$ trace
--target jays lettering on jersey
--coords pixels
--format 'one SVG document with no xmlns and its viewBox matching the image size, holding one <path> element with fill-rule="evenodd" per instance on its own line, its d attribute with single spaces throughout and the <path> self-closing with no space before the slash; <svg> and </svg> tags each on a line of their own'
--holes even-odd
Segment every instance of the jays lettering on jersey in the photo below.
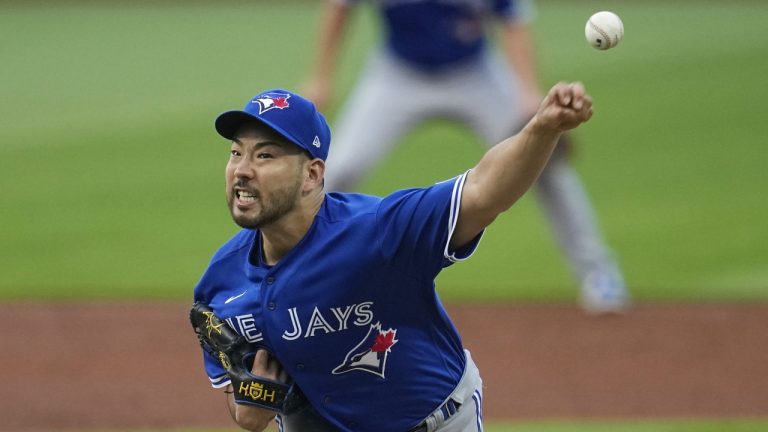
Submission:
<svg viewBox="0 0 768 432">
<path fill-rule="evenodd" d="M 490 15 L 502 20 L 516 21 L 529 19 L 532 6 L 529 0 L 520 1 L 508 0 L 370 0 L 380 8 L 386 32 L 386 45 L 396 56 L 421 69 L 434 70 L 473 59 L 484 49 L 486 42 L 486 21 Z M 338 0 L 349 5 L 362 0 Z"/>
<path fill-rule="evenodd" d="M 241 335 L 273 352 L 319 413 L 342 430 L 390 431 L 410 429 L 442 404 L 459 382 L 466 362 L 460 338 L 435 293 L 434 278 L 445 267 L 472 254 L 482 234 L 458 251 L 448 251 L 448 241 L 456 223 L 466 174 L 428 188 L 404 190 L 383 198 L 357 194 L 329 193 L 305 237 L 273 267 L 263 264 L 259 231 L 242 230 L 216 253 L 195 290 L 195 300 L 207 303 Z M 218 360 L 204 353 L 205 368 L 214 388 L 230 383 Z"/>
</svg>

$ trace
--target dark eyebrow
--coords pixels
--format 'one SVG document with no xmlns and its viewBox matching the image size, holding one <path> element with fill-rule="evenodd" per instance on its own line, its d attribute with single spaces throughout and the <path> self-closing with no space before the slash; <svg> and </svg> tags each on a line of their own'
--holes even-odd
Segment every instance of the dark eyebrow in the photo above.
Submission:
<svg viewBox="0 0 768 432">
<path fill-rule="evenodd" d="M 274 145 L 281 148 L 285 148 L 286 144 L 276 140 L 268 140 L 257 143 L 254 147 L 258 149 L 266 146 L 273 145 Z M 232 142 L 242 147 L 243 145 L 242 140 L 241 142 L 238 138 L 234 138 L 233 137 Z"/>
</svg>

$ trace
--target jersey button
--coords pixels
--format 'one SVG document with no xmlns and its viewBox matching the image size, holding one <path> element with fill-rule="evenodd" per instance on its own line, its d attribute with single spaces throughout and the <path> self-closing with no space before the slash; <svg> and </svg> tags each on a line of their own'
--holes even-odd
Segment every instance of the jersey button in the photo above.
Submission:
<svg viewBox="0 0 768 432">
<path fill-rule="evenodd" d="M 302 371 L 305 369 L 305 365 L 302 363 L 298 363 L 296 366 L 297 370 Z"/>
<path fill-rule="evenodd" d="M 274 282 L 275 278 L 273 276 L 269 276 L 266 280 L 267 284 L 272 284 Z"/>
<path fill-rule="evenodd" d="M 271 311 L 276 309 L 276 304 L 273 302 L 269 302 L 267 306 L 270 311 L 271 309 Z"/>
<path fill-rule="evenodd" d="M 325 405 L 329 405 L 331 402 L 331 397 L 326 395 L 323 399 L 323 404 Z"/>
</svg>

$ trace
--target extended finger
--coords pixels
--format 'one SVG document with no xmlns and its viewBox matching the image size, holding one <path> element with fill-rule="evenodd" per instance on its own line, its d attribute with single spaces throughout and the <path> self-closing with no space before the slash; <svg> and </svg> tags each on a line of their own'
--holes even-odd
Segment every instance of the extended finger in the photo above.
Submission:
<svg viewBox="0 0 768 432">
<path fill-rule="evenodd" d="M 258 374 L 267 369 L 268 366 L 269 356 L 266 350 L 257 350 L 254 356 L 252 368 L 251 367 L 252 372 Z"/>
</svg>

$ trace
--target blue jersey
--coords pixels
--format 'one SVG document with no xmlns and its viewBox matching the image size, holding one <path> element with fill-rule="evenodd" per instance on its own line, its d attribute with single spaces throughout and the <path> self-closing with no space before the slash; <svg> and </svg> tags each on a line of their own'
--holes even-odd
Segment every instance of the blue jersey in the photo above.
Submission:
<svg viewBox="0 0 768 432">
<path fill-rule="evenodd" d="M 320 414 L 341 430 L 390 431 L 411 429 L 439 406 L 459 383 L 466 362 L 460 337 L 436 295 L 434 279 L 443 268 L 472 254 L 482 235 L 457 251 L 448 251 L 448 241 L 457 221 L 464 175 L 426 188 L 399 191 L 383 198 L 357 194 L 328 193 L 306 236 L 274 266 L 265 265 L 261 256 L 261 236 L 257 230 L 242 230 L 216 253 L 194 292 L 195 300 L 207 303 L 242 336 L 271 350 Z M 218 360 L 204 353 L 205 368 L 214 387 L 224 387 L 230 381 Z"/>
<path fill-rule="evenodd" d="M 417 67 L 428 70 L 434 70 L 475 58 L 482 52 L 486 44 L 486 27 L 488 19 L 494 17 L 505 20 L 527 19 L 529 2 L 509 0 L 373 0 L 379 8 L 386 34 L 385 42 L 390 51 L 398 57 Z M 360 0 L 346 0 L 345 3 L 353 3 Z"/>
</svg>

